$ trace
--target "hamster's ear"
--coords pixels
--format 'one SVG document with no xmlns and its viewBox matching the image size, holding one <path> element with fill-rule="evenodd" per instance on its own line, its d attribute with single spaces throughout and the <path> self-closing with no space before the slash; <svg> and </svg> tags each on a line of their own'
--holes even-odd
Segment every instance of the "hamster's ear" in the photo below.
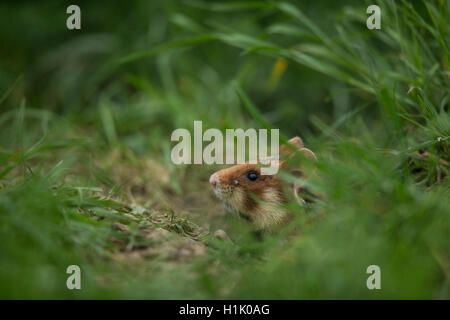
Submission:
<svg viewBox="0 0 450 320">
<path fill-rule="evenodd" d="M 288 142 L 302 153 L 307 157 L 311 159 L 315 160 L 317 159 L 314 153 L 310 149 L 303 147 L 303 142 L 300 137 L 296 136 L 288 141 Z M 297 152 L 292 150 L 286 145 L 282 145 L 280 148 L 280 157 L 281 161 L 280 166 L 283 168 L 290 167 L 291 165 L 287 163 L 292 159 L 292 156 Z"/>
<path fill-rule="evenodd" d="M 309 158 L 315 160 L 317 160 L 317 158 L 314 153 L 310 149 L 302 147 L 300 150 L 301 152 Z"/>
<path fill-rule="evenodd" d="M 288 141 L 289 144 L 293 146 L 297 149 L 301 149 L 303 146 L 303 142 L 300 137 L 296 136 Z M 285 155 L 283 156 L 289 155 L 295 151 L 291 150 L 287 145 L 282 145 L 279 149 L 280 156 L 281 155 Z"/>
</svg>

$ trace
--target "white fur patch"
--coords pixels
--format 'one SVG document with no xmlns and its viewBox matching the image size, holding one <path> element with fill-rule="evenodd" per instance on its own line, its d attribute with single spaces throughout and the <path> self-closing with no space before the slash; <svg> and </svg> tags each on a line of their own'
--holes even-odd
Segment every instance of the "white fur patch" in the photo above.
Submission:
<svg viewBox="0 0 450 320">
<path fill-rule="evenodd" d="M 286 215 L 286 212 L 279 206 L 283 203 L 277 190 L 272 188 L 268 188 L 262 195 L 263 200 L 259 203 L 257 208 L 253 214 L 254 222 L 257 227 L 261 229 L 267 228 L 272 225 L 280 224 Z"/>
<path fill-rule="evenodd" d="M 226 204 L 228 208 L 232 209 L 238 212 L 242 212 L 244 208 L 245 202 L 245 195 L 243 191 L 238 188 L 230 186 L 226 186 L 224 187 L 219 185 L 214 191 L 215 191 L 216 196 L 220 199 Z"/>
<path fill-rule="evenodd" d="M 261 197 L 262 198 L 251 212 L 247 212 L 246 207 L 246 195 L 244 191 L 239 188 L 228 186 L 223 187 L 219 186 L 214 190 L 217 197 L 222 200 L 229 209 L 250 216 L 258 229 L 264 229 L 272 225 L 280 224 L 286 215 L 286 212 L 279 206 L 282 204 L 282 200 L 277 190 L 273 188 L 269 188 L 265 190 Z"/>
</svg>

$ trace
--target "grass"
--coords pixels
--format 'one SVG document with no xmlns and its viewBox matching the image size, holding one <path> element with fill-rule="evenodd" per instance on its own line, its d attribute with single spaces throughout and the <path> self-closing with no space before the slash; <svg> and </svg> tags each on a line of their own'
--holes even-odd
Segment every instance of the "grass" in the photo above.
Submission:
<svg viewBox="0 0 450 320">
<path fill-rule="evenodd" d="M 260 1 L 205 2 L 192 1 L 136 1 L 135 7 L 81 1 L 82 31 L 72 32 L 65 28 L 65 6 L 55 2 L 1 3 L 0 20 L 9 24 L 0 30 L 8 51 L 0 54 L 0 253 L 0 298 L 51 299 L 110 298 L 127 299 L 195 298 L 328 299 L 449 299 L 450 250 L 448 236 L 450 230 L 449 187 L 450 139 L 449 6 L 449 1 L 375 1 L 382 9 L 382 30 L 368 30 L 365 26 L 367 4 L 359 1 L 307 3 Z M 288 204 L 295 217 L 292 223 L 256 240 L 248 223 L 224 211 L 209 188 L 208 176 L 218 168 L 204 165 L 176 166 L 170 162 L 170 133 L 181 126 L 192 130 L 193 121 L 201 119 L 204 128 L 279 128 L 283 139 L 299 134 L 320 160 L 304 165 L 314 172 L 308 184 L 325 199 L 306 209 L 294 203 Z M 82 290 L 66 289 L 66 268 L 75 263 L 82 269 Z M 382 290 L 368 290 L 366 268 L 373 264 L 381 266 Z M 213 236 L 216 229 L 224 229 L 233 241 L 220 241 Z"/>
</svg>

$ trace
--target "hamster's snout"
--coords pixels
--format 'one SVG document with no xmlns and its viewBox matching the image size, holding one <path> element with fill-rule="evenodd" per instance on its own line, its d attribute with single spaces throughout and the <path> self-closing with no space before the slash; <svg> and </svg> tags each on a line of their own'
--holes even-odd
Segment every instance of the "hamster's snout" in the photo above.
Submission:
<svg viewBox="0 0 450 320">
<path fill-rule="evenodd" d="M 218 183 L 218 175 L 215 173 L 211 175 L 209 181 L 212 187 L 215 188 L 217 187 Z"/>
</svg>

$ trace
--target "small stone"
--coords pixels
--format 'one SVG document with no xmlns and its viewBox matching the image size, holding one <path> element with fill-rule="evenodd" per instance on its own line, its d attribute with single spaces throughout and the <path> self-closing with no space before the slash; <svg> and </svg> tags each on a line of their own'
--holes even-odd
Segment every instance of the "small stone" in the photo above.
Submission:
<svg viewBox="0 0 450 320">
<path fill-rule="evenodd" d="M 230 239 L 226 233 L 226 232 L 221 229 L 219 229 L 215 231 L 213 235 L 214 235 L 215 238 L 225 241 L 230 241 Z"/>
</svg>

